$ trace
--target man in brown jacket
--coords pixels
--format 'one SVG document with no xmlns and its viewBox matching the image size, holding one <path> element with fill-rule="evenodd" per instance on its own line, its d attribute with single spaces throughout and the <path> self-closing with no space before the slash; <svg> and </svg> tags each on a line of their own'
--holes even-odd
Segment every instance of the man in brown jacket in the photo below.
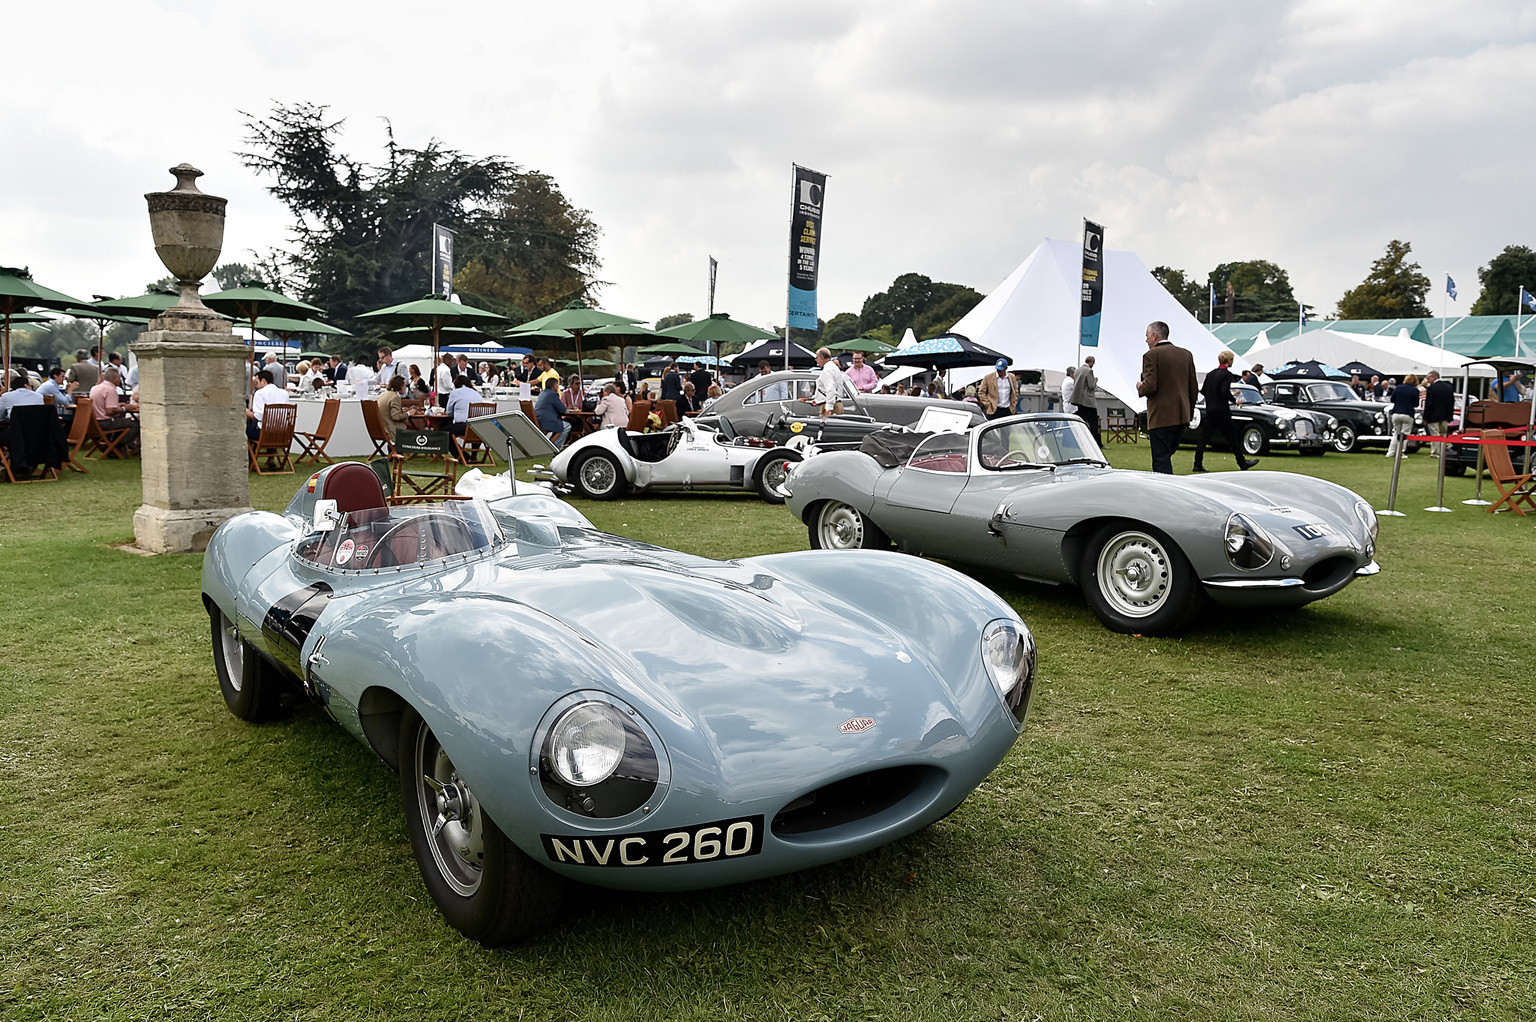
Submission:
<svg viewBox="0 0 1536 1022">
<path fill-rule="evenodd" d="M 1169 328 L 1165 322 L 1155 321 L 1148 325 L 1146 332 L 1148 351 L 1143 357 L 1141 378 L 1137 386 L 1138 394 L 1148 399 L 1147 425 L 1151 448 L 1153 472 L 1172 474 L 1172 455 L 1191 419 L 1199 393 L 1192 352 L 1174 345 L 1168 340 Z"/>
<path fill-rule="evenodd" d="M 1017 401 L 1019 391 L 1017 378 L 1008 372 L 1008 363 L 1006 359 L 999 359 L 995 366 L 995 372 L 984 377 L 979 383 L 976 396 L 978 404 L 989 419 L 1001 418 L 1013 414 L 1012 409 Z"/>
</svg>

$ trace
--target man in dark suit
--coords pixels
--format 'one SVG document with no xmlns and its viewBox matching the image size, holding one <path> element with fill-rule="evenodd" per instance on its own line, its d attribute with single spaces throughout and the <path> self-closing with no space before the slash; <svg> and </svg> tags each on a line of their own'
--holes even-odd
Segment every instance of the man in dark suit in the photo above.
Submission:
<svg viewBox="0 0 1536 1022">
<path fill-rule="evenodd" d="M 639 377 L 634 365 L 630 363 L 625 363 L 622 374 L 626 387 L 626 394 L 632 395 L 637 391 L 639 382 Z"/>
<path fill-rule="evenodd" d="M 694 385 L 696 400 L 701 403 L 710 386 L 714 383 L 713 375 L 702 361 L 694 363 L 694 369 L 688 378 Z"/>
<path fill-rule="evenodd" d="M 1153 472 L 1172 474 L 1172 455 L 1192 417 L 1199 391 L 1192 353 L 1169 342 L 1169 326 L 1160 320 L 1148 324 L 1146 332 L 1147 352 L 1143 357 L 1141 378 L 1136 391 L 1148 401 L 1147 423 L 1151 449 Z"/>
<path fill-rule="evenodd" d="M 661 379 L 660 392 L 660 399 L 676 401 L 682 397 L 682 377 L 677 371 L 675 365 L 669 363 Z"/>
<path fill-rule="evenodd" d="M 1213 434 L 1218 434 L 1225 440 L 1241 469 L 1246 470 L 1259 464 L 1257 459 L 1248 459 L 1244 456 L 1230 410 L 1231 386 L 1239 380 L 1230 370 L 1235 357 L 1232 351 L 1222 351 L 1218 357 L 1218 366 L 1207 374 L 1201 389 L 1205 401 L 1202 425 L 1195 453 L 1192 472 L 1205 472 L 1203 457 L 1206 446 Z"/>
<path fill-rule="evenodd" d="M 1425 392 L 1423 417 L 1428 434 L 1443 436 L 1447 434 L 1450 421 L 1455 412 L 1455 391 L 1450 383 L 1442 379 L 1437 370 L 1430 370 L 1426 377 L 1428 385 Z M 1444 444 L 1433 444 L 1433 455 L 1439 457 Z"/>
</svg>

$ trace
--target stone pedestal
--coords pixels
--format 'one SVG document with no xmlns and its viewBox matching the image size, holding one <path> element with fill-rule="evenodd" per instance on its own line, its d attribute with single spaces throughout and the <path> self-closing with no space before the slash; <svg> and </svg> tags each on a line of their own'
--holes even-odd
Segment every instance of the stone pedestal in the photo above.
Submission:
<svg viewBox="0 0 1536 1022">
<path fill-rule="evenodd" d="M 245 421 L 246 346 L 231 332 L 228 321 L 200 309 L 173 307 L 156 319 L 131 347 L 139 361 L 143 503 L 133 516 L 137 547 L 155 553 L 203 551 L 217 526 L 230 517 L 250 510 Z"/>
</svg>

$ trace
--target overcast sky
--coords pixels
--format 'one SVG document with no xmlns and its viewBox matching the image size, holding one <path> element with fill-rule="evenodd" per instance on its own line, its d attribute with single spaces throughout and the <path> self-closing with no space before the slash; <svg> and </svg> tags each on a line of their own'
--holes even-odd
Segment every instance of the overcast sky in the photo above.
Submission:
<svg viewBox="0 0 1536 1022">
<path fill-rule="evenodd" d="M 1108 245 L 1203 277 L 1219 262 L 1265 257 L 1285 267 L 1301 298 L 1328 314 L 1392 238 L 1403 238 L 1434 283 L 1429 305 L 1439 313 L 1445 272 L 1457 278 L 1463 314 L 1478 294 L 1476 269 L 1508 244 L 1536 245 L 1536 5 L 1520 1 L 1327 0 L 1323 2 L 854 2 L 480 3 L 166 0 L 53 1 L 7 9 L 7 95 L 0 116 L 8 152 L 0 167 L 0 265 L 29 265 L 40 283 L 78 296 L 135 294 L 164 273 L 153 252 L 142 193 L 173 186 L 165 167 L 187 160 L 207 172 L 200 185 L 230 200 L 224 260 L 284 244 L 287 215 L 239 160 L 245 117 L 281 102 L 313 101 L 348 121 L 342 147 L 361 160 L 378 160 L 386 116 L 405 146 L 436 138 L 471 155 L 501 155 L 549 175 L 600 224 L 604 308 L 641 318 L 705 310 L 708 255 L 721 260 L 716 309 L 761 325 L 784 322 L 791 163 L 828 173 L 819 315 L 853 310 L 904 271 L 991 291 L 1044 237 L 1079 238 L 1084 216 L 1105 224 Z"/>
</svg>

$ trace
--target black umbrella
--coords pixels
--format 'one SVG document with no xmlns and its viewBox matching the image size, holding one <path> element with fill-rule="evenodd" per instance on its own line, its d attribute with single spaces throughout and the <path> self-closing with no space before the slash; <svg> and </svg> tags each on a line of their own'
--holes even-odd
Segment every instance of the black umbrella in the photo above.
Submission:
<svg viewBox="0 0 1536 1022">
<path fill-rule="evenodd" d="M 1267 374 L 1273 379 L 1336 379 L 1349 380 L 1350 374 L 1330 365 L 1314 360 L 1295 362 L 1282 366 Z"/>
<path fill-rule="evenodd" d="M 766 340 L 732 357 L 729 361 L 735 367 L 751 367 L 762 361 L 768 361 L 771 367 L 779 368 L 785 364 L 785 340 L 777 339 Z M 800 345 L 791 343 L 789 347 L 788 365 L 802 368 L 816 365 L 814 354 Z"/>
<path fill-rule="evenodd" d="M 1360 361 L 1352 361 L 1337 367 L 1342 371 L 1368 380 L 1372 376 L 1383 377 L 1387 375 Z"/>
<path fill-rule="evenodd" d="M 946 333 L 885 356 L 884 363 L 888 365 L 911 366 L 939 370 L 977 366 L 991 366 L 1001 359 L 1011 364 L 1013 360 L 1007 356 L 956 333 Z"/>
</svg>

